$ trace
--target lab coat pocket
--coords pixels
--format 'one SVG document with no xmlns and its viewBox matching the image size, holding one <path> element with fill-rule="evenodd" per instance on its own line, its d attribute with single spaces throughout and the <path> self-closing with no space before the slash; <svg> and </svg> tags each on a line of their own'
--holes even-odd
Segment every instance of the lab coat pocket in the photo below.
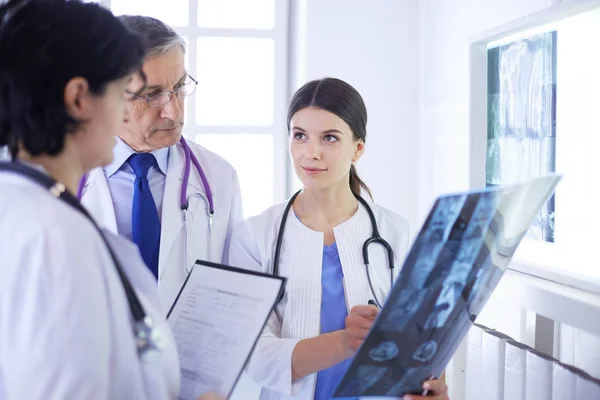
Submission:
<svg viewBox="0 0 600 400">
<path fill-rule="evenodd" d="M 199 259 L 202 260 L 213 261 L 209 259 L 211 246 L 209 229 L 210 229 L 209 223 L 214 222 L 209 220 L 208 213 L 209 209 L 207 203 L 200 194 L 189 196 L 189 206 L 187 214 L 187 224 L 184 222 L 184 230 L 182 238 L 184 246 L 188 246 L 186 251 L 187 257 L 192 263 Z"/>
</svg>

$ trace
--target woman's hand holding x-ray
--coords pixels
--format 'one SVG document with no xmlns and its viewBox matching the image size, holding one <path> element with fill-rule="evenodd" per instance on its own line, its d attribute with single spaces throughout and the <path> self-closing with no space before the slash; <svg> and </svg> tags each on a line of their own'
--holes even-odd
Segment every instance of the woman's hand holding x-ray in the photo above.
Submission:
<svg viewBox="0 0 600 400">
<path fill-rule="evenodd" d="M 368 334 L 372 326 L 379 311 L 377 307 L 372 305 L 357 305 L 352 308 L 346 320 L 346 327 L 344 331 L 344 347 L 345 353 L 349 357 L 353 356 L 364 341 Z"/>
</svg>

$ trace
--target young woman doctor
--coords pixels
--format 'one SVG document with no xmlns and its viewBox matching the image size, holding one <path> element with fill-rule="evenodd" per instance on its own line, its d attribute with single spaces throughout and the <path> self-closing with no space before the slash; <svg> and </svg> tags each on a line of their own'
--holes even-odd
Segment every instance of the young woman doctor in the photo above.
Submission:
<svg viewBox="0 0 600 400">
<path fill-rule="evenodd" d="M 361 188 L 370 196 L 370 191 L 357 175 L 355 164 L 365 151 L 367 114 L 365 105 L 360 95 L 352 86 L 338 79 L 327 78 L 308 83 L 298 90 L 292 99 L 288 110 L 289 148 L 295 171 L 304 188 L 287 203 L 277 204 L 259 215 L 240 223 L 233 233 L 230 255 L 230 264 L 288 277 L 286 291 L 260 338 L 248 368 L 249 376 L 262 386 L 261 400 L 287 399 L 316 400 L 330 399 L 349 364 L 352 356 L 363 341 L 379 309 L 368 302 L 383 302 L 391 286 L 391 281 L 398 270 L 389 268 L 391 254 L 393 264 L 400 266 L 408 249 L 409 235 L 407 222 L 396 214 L 361 198 Z M 380 235 L 390 245 L 389 252 L 379 239 L 368 247 L 369 266 L 365 268 L 362 244 L 373 236 L 375 224 Z M 432 391 L 434 399 L 447 399 L 447 386 L 438 380 L 423 384 Z M 406 396 L 416 400 L 420 396 Z"/>
<path fill-rule="evenodd" d="M 176 399 L 179 392 L 179 366 L 174 340 L 159 308 L 155 282 L 132 242 L 99 231 L 75 198 L 78 181 L 84 172 L 111 161 L 115 137 L 126 115 L 127 88 L 132 74 L 141 67 L 145 52 L 141 43 L 109 12 L 98 5 L 62 0 L 11 0 L 0 8 L 0 146 L 8 146 L 13 160 L 0 162 L 0 312 L 0 399 L 158 399 Z"/>
</svg>

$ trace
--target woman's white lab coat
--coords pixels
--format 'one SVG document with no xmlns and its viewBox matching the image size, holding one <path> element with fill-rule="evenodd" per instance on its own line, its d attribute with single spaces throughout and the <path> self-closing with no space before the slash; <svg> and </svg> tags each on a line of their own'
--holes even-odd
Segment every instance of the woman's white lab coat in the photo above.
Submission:
<svg viewBox="0 0 600 400">
<path fill-rule="evenodd" d="M 256 347 L 248 367 L 248 375 L 263 387 L 260 400 L 306 399 L 313 399 L 317 374 L 310 375 L 296 382 L 292 382 L 291 360 L 293 349 L 300 340 L 320 335 L 321 283 L 321 273 L 324 238 L 322 233 L 314 231 L 303 225 L 290 210 L 281 251 L 279 271 L 281 275 L 288 278 L 285 295 L 277 307 L 281 321 L 273 314 L 269 319 Z M 361 204 L 356 214 L 347 221 L 333 229 L 343 270 L 345 294 L 348 310 L 356 305 L 368 303 L 373 297 L 368 281 L 362 254 L 363 243 L 372 235 L 372 226 L 366 209 Z M 230 258 L 231 265 L 267 273 L 271 273 L 277 235 L 285 203 L 272 207 L 260 215 L 241 222 L 234 230 L 231 243 Z M 398 215 L 371 203 L 380 234 L 393 248 L 396 267 L 393 274 L 397 275 L 408 250 L 409 230 L 407 221 Z M 378 298 L 383 302 L 390 288 L 390 276 L 386 253 L 381 246 L 374 244 L 369 246 L 371 279 Z"/>
<path fill-rule="evenodd" d="M 0 226 L 0 399 L 112 399 L 176 399 L 179 391 L 179 366 L 174 340 L 160 310 L 155 280 L 144 266 L 135 245 L 124 239 L 106 233 L 148 315 L 152 317 L 164 337 L 164 349 L 154 361 L 144 363 L 139 360 L 133 338 L 130 309 L 120 280 L 113 262 L 99 234 L 87 218 L 35 183 L 13 173 L 1 173 L 0 178 L 0 209 L 2 213 Z"/>
</svg>

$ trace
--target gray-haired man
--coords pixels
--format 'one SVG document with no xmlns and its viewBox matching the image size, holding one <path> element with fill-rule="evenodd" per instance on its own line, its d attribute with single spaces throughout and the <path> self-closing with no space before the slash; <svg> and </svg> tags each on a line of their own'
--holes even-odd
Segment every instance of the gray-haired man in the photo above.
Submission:
<svg viewBox="0 0 600 400">
<path fill-rule="evenodd" d="M 125 123 L 115 146 L 113 164 L 91 172 L 81 187 L 83 191 L 82 201 L 99 223 L 108 229 L 128 237 L 138 244 L 143 257 L 158 281 L 158 289 L 165 315 L 174 301 L 194 261 L 198 259 L 226 263 L 232 226 L 243 218 L 239 184 L 236 172 L 230 164 L 219 156 L 192 142 L 181 142 L 185 98 L 195 92 L 196 82 L 185 69 L 185 42 L 175 31 L 157 19 L 141 16 L 121 16 L 122 23 L 146 40 L 149 50 L 143 68 L 147 81 L 147 89 L 138 97 L 130 94 L 131 101 Z M 244 376 L 237 386 L 233 397 L 246 400 L 258 397 L 259 388 Z M 140 82 L 133 82 L 132 87 L 139 87 Z"/>
<path fill-rule="evenodd" d="M 230 164 L 219 156 L 196 144 L 182 140 L 185 98 L 195 92 L 197 82 L 185 69 L 185 42 L 175 31 L 157 19 L 141 16 L 124 16 L 120 19 L 130 29 L 146 39 L 149 49 L 143 68 L 147 81 L 147 89 L 140 95 L 129 94 L 130 103 L 125 123 L 114 148 L 114 160 L 111 165 L 92 171 L 80 186 L 83 203 L 103 227 L 132 239 L 138 246 L 147 265 L 157 279 L 159 295 L 166 315 L 196 259 L 226 263 L 231 227 L 243 218 L 239 185 L 236 172 Z"/>
</svg>

